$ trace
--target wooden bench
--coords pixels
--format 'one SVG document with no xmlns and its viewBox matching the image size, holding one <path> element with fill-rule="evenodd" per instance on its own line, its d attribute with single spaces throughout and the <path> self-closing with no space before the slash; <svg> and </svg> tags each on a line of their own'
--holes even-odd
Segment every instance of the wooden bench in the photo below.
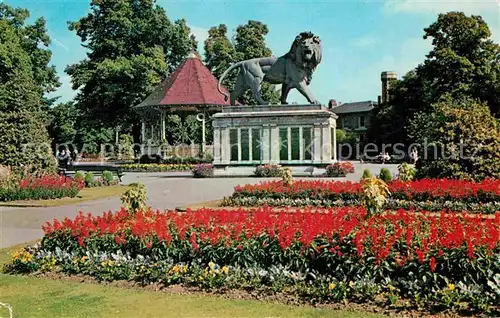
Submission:
<svg viewBox="0 0 500 318">
<path fill-rule="evenodd" d="M 101 175 L 105 171 L 109 171 L 116 174 L 121 183 L 121 179 L 124 174 L 123 173 L 120 166 L 116 165 L 90 164 L 92 163 L 71 163 L 66 168 L 60 167 L 59 169 L 60 173 L 66 175 L 67 172 L 70 171 L 75 173 L 79 171 L 88 172 L 96 172 Z"/>
</svg>

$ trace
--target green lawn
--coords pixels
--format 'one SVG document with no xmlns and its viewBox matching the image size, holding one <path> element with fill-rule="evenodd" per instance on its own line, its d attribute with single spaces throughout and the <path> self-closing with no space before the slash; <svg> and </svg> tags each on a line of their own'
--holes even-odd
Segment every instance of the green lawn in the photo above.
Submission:
<svg viewBox="0 0 500 318">
<path fill-rule="evenodd" d="M 76 197 L 72 198 L 66 198 L 47 200 L 30 200 L 22 201 L 0 202 L 0 206 L 23 207 L 49 207 L 65 205 L 78 203 L 110 197 L 121 195 L 128 187 L 124 185 L 117 185 L 115 186 L 100 187 L 90 188 L 85 188 L 80 191 Z"/>
<path fill-rule="evenodd" d="M 360 317 L 382 317 L 376 315 L 358 312 L 336 311 L 306 307 L 297 307 L 256 301 L 223 299 L 213 296 L 172 294 L 145 290 L 57 280 L 0 274 L 0 302 L 6 303 L 12 306 L 15 317 L 328 317 L 337 318 Z M 2 249 L 0 253 L 0 266 L 9 259 L 10 249 Z M 0 317 L 8 317 L 7 309 L 0 309 Z"/>
</svg>

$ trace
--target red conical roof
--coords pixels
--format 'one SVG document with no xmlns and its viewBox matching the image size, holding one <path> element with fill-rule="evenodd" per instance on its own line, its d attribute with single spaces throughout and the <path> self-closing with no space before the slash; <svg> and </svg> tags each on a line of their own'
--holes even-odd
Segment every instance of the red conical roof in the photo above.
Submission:
<svg viewBox="0 0 500 318">
<path fill-rule="evenodd" d="M 218 81 L 215 77 L 195 53 L 191 53 L 188 57 L 171 76 L 157 87 L 150 96 L 149 96 L 141 103 L 136 107 L 147 106 L 180 106 L 184 105 L 199 106 L 216 106 L 229 105 L 229 101 L 224 100 L 224 95 L 219 92 L 217 88 Z M 227 88 L 221 87 L 224 92 L 228 93 Z"/>
</svg>

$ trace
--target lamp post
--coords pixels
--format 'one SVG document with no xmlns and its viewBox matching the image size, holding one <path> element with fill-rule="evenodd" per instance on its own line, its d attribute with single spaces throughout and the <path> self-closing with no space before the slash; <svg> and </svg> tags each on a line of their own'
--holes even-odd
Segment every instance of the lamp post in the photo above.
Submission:
<svg viewBox="0 0 500 318">
<path fill-rule="evenodd" d="M 205 114 L 203 113 L 199 113 L 196 118 L 197 118 L 198 121 L 202 123 L 202 144 L 201 146 L 202 154 L 204 157 L 205 153 L 206 142 L 205 133 Z"/>
</svg>

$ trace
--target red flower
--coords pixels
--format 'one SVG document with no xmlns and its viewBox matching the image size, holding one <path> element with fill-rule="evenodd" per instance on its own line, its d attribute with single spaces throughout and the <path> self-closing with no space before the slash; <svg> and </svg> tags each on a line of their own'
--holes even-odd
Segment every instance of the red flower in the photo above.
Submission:
<svg viewBox="0 0 500 318">
<path fill-rule="evenodd" d="M 436 268 L 436 261 L 434 257 L 431 257 L 430 260 L 429 264 L 431 272 L 434 272 Z"/>
</svg>

